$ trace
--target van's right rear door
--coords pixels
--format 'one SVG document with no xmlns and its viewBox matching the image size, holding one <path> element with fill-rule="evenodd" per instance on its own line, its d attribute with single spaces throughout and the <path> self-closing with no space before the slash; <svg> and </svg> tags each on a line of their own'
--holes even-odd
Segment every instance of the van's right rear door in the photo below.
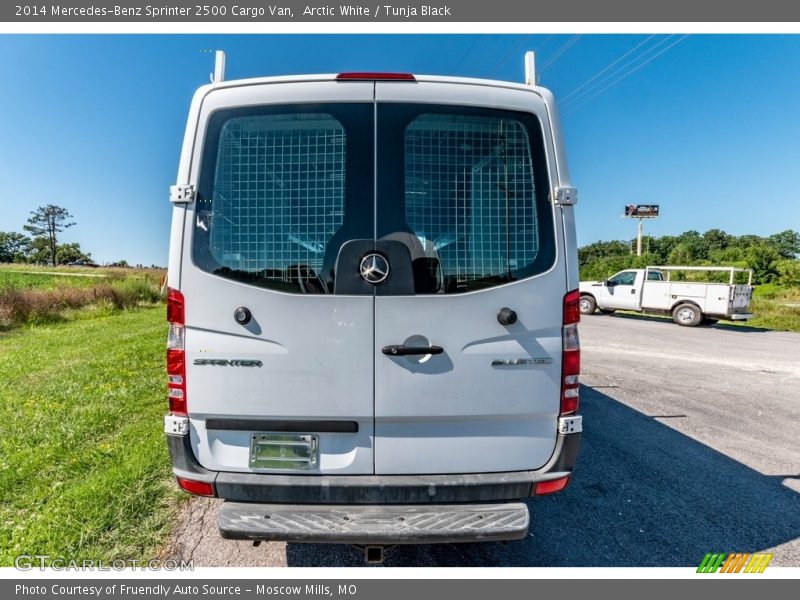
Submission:
<svg viewBox="0 0 800 600">
<path fill-rule="evenodd" d="M 193 449 L 201 465 L 212 470 L 290 473 L 373 474 L 373 295 L 340 293 L 334 289 L 333 272 L 341 244 L 349 240 L 372 240 L 374 228 L 374 118 L 373 83 L 363 82 L 310 81 L 215 88 L 203 99 L 190 177 L 197 190 L 197 200 L 187 208 L 180 285 L 185 297 L 187 398 Z M 256 464 L 251 460 L 254 436 L 267 434 L 276 447 L 263 446 L 266 457 L 272 449 L 287 468 L 275 468 L 276 461 Z M 315 464 L 290 463 L 296 459 L 292 445 L 301 434 L 317 443 L 319 459 Z M 253 315 L 247 324 L 237 323 L 233 314 L 241 306 Z"/>
<path fill-rule="evenodd" d="M 518 471 L 541 468 L 553 454 L 556 442 L 562 358 L 562 299 L 566 291 L 565 253 L 550 194 L 557 173 L 547 148 L 552 148 L 545 104 L 535 92 L 459 83 L 421 81 L 412 86 L 380 81 L 376 85 L 377 117 L 377 240 L 395 280 L 376 286 L 375 324 L 375 462 L 377 474 L 420 474 Z M 500 323 L 498 312 L 512 308 L 518 317 L 514 323 Z"/>
</svg>

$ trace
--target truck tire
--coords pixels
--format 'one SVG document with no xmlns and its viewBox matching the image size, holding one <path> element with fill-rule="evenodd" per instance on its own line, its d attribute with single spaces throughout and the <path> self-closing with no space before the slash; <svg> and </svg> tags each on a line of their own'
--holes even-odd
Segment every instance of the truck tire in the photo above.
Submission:
<svg viewBox="0 0 800 600">
<path fill-rule="evenodd" d="M 588 315 L 593 314 L 596 308 L 596 301 L 592 296 L 588 295 L 581 295 L 579 305 L 580 313 L 584 315 Z"/>
<path fill-rule="evenodd" d="M 698 325 L 702 321 L 703 317 L 702 311 L 696 305 L 689 303 L 683 303 L 678 305 L 673 309 L 672 314 L 673 321 L 677 324 L 682 326 L 693 327 Z"/>
</svg>

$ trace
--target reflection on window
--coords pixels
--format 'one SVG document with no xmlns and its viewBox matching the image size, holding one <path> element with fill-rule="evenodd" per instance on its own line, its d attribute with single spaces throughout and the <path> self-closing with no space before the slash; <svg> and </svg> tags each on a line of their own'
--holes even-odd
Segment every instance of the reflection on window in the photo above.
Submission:
<svg viewBox="0 0 800 600">
<path fill-rule="evenodd" d="M 539 249 L 534 177 L 528 136 L 524 126 L 516 120 L 480 116 L 425 114 L 416 118 L 405 130 L 405 202 L 407 223 L 421 241 L 426 256 L 438 262 L 444 291 L 455 292 L 487 286 L 515 279 L 519 270 L 529 266 L 535 259 Z"/>
<path fill-rule="evenodd" d="M 320 277 L 327 242 L 343 222 L 346 134 L 340 122 L 329 114 L 305 114 L 267 115 L 229 119 L 220 132 L 212 196 L 199 202 L 196 227 L 207 232 L 209 250 L 217 273 L 287 291 L 318 293 L 326 291 Z"/>
</svg>

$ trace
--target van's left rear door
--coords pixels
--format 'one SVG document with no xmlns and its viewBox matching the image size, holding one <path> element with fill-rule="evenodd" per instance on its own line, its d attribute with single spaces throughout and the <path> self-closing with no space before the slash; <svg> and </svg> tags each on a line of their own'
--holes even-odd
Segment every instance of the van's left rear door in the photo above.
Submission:
<svg viewBox="0 0 800 600">
<path fill-rule="evenodd" d="M 303 82 L 223 87 L 210 91 L 202 103 L 189 183 L 196 185 L 198 200 L 187 208 L 180 287 L 185 296 L 187 395 L 192 447 L 201 465 L 216 471 L 288 472 L 284 469 L 262 468 L 250 462 L 252 437 L 267 432 L 298 432 L 317 437 L 319 462 L 304 466 L 303 473 L 364 474 L 373 473 L 373 296 L 337 293 L 332 276 L 340 246 L 349 239 L 373 240 L 374 176 L 373 83 Z M 247 324 L 238 324 L 233 315 L 239 306 L 247 308 L 253 317 Z M 290 454 L 286 445 L 275 452 Z"/>
</svg>

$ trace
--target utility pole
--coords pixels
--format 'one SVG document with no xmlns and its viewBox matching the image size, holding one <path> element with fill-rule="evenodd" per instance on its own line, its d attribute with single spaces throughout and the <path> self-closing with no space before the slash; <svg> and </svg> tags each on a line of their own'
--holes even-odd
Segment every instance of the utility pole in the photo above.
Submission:
<svg viewBox="0 0 800 600">
<path fill-rule="evenodd" d="M 638 221 L 637 242 L 637 255 L 639 258 L 642 254 L 642 250 L 643 228 L 643 219 L 639 217 Z"/>
</svg>

